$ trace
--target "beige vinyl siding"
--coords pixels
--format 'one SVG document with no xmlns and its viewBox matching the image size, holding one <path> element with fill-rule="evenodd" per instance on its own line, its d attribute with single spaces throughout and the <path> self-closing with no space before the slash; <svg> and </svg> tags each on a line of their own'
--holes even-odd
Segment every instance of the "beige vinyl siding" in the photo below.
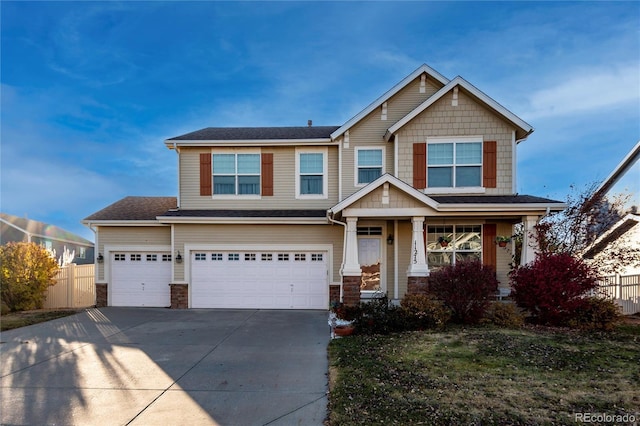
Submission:
<svg viewBox="0 0 640 426">
<path fill-rule="evenodd" d="M 170 247 L 171 243 L 171 230 L 170 226 L 152 226 L 126 227 L 98 226 L 98 245 L 96 249 L 98 253 L 102 253 L 105 258 L 105 263 L 97 263 L 96 276 L 97 281 L 105 279 L 104 270 L 104 266 L 108 261 L 105 246 L 165 246 Z"/>
<path fill-rule="evenodd" d="M 426 89 L 425 93 L 419 93 L 420 78 L 418 77 L 387 101 L 387 120 L 381 120 L 382 109 L 378 107 L 349 130 L 349 148 L 343 149 L 343 199 L 360 189 L 355 183 L 355 147 L 385 147 L 385 172 L 395 175 L 394 164 L 394 148 L 393 143 L 385 142 L 383 138 L 387 129 L 431 96 L 442 86 L 436 81 L 427 78 Z"/>
<path fill-rule="evenodd" d="M 273 153 L 274 195 L 257 198 L 245 198 L 241 196 L 230 199 L 221 199 L 209 196 L 200 196 L 200 168 L 199 157 L 200 153 L 210 153 L 212 148 L 182 148 L 180 154 L 180 200 L 182 209 L 327 209 L 334 205 L 338 202 L 338 146 L 328 146 L 328 199 L 296 199 L 295 188 L 296 175 L 295 170 L 295 146 L 283 147 L 245 148 L 256 152 Z M 244 148 L 219 148 L 231 152 L 242 152 Z"/>
<path fill-rule="evenodd" d="M 412 225 L 410 221 L 400 221 L 398 224 L 398 236 L 396 236 L 396 244 L 399 244 L 398 249 L 398 284 L 399 290 L 398 294 L 401 299 L 405 297 L 407 290 L 408 279 L 407 272 L 411 258 L 412 236 Z"/>
<path fill-rule="evenodd" d="M 413 143 L 425 143 L 427 137 L 442 136 L 472 136 L 481 135 L 485 141 L 497 141 L 497 188 L 486 188 L 486 195 L 497 195 L 512 194 L 512 181 L 513 177 L 512 158 L 512 137 L 514 128 L 502 118 L 487 108 L 481 105 L 461 90 L 459 91 L 458 106 L 451 106 L 452 92 L 448 93 L 402 128 L 399 132 L 399 159 L 400 169 L 397 177 L 411 185 L 413 184 Z"/>
<path fill-rule="evenodd" d="M 512 258 L 515 245 L 513 241 L 503 248 L 496 246 L 496 272 L 497 278 L 500 283 L 500 287 L 509 287 L 509 279 L 510 265 L 513 260 Z M 513 225 L 510 223 L 497 223 L 497 236 L 509 236 L 513 235 Z"/>
<path fill-rule="evenodd" d="M 232 245 L 236 246 L 247 245 L 310 245 L 329 244 L 333 246 L 333 273 L 332 282 L 340 282 L 339 272 L 342 261 L 343 233 L 344 227 L 337 225 L 200 225 L 190 225 L 176 224 L 174 228 L 174 239 L 175 249 L 180 251 L 186 260 L 181 264 L 175 264 L 175 273 L 174 280 L 177 282 L 189 280 L 184 275 L 184 266 L 188 259 L 189 254 L 185 252 L 185 245 Z"/>
</svg>

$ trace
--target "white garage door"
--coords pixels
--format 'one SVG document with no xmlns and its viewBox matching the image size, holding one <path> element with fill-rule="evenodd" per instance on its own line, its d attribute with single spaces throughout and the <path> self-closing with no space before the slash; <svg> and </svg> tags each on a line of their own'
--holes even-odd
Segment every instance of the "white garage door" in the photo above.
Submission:
<svg viewBox="0 0 640 426">
<path fill-rule="evenodd" d="M 149 307 L 165 307 L 170 306 L 171 254 L 160 252 L 116 252 L 111 254 L 111 278 L 110 289 L 112 306 Z"/>
<path fill-rule="evenodd" d="M 249 308 L 272 309 L 326 309 L 328 305 L 328 285 L 327 252 L 281 251 L 267 252 L 245 251 L 199 251 L 191 253 L 191 308 Z"/>
</svg>

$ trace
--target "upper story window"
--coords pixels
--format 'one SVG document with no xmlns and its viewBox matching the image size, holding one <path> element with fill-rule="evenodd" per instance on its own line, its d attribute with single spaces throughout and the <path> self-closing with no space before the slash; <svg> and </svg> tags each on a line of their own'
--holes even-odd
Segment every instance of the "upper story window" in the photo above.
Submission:
<svg viewBox="0 0 640 426">
<path fill-rule="evenodd" d="M 307 149 L 300 149 L 296 150 L 296 198 L 327 198 L 327 186 L 328 182 L 327 161 L 327 148 L 313 149 L 309 148 Z"/>
<path fill-rule="evenodd" d="M 217 195 L 260 195 L 260 154 L 246 153 L 241 154 L 237 153 L 212 153 L 213 179 L 213 193 Z"/>
<path fill-rule="evenodd" d="M 482 165 L 483 151 L 481 138 L 469 137 L 471 138 L 452 138 L 448 140 L 443 138 L 430 138 L 427 142 L 427 188 L 449 188 L 482 187 Z"/>
<path fill-rule="evenodd" d="M 382 148 L 356 148 L 356 185 L 363 185 L 374 181 L 383 174 L 383 162 L 384 152 Z"/>
</svg>

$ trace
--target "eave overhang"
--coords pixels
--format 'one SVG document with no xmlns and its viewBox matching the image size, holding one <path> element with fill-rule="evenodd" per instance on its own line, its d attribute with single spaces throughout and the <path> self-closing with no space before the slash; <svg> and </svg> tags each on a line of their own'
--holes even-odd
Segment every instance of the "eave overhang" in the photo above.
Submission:
<svg viewBox="0 0 640 426">
<path fill-rule="evenodd" d="M 582 257 L 587 259 L 591 259 L 596 255 L 604 250 L 609 243 L 619 238 L 639 223 L 640 223 L 640 215 L 628 214 L 620 220 L 606 232 L 597 239 L 583 252 Z"/>
<path fill-rule="evenodd" d="M 315 138 L 311 139 L 270 139 L 248 140 L 172 140 L 168 139 L 164 141 L 168 149 L 174 149 L 182 147 L 231 147 L 246 146 L 250 147 L 267 146 L 298 146 L 302 145 L 309 146 L 315 146 L 338 145 L 338 142 L 328 138 Z"/>
</svg>

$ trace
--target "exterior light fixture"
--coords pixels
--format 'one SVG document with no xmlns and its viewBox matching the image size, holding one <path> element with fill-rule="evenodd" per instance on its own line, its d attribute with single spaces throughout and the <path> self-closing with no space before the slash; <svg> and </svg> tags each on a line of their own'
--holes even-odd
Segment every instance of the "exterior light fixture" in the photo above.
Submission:
<svg viewBox="0 0 640 426">
<path fill-rule="evenodd" d="M 394 239 L 393 235 L 389 235 L 387 239 L 387 241 L 386 239 L 388 245 L 393 245 L 394 241 Z"/>
<path fill-rule="evenodd" d="M 176 263 L 180 264 L 181 262 L 182 264 L 182 260 L 183 260 L 181 255 L 179 251 L 177 251 L 177 255 L 175 259 Z"/>
<path fill-rule="evenodd" d="M 97 257 L 97 262 L 99 263 L 103 263 L 104 261 L 104 257 L 102 253 L 99 253 Z"/>
</svg>

